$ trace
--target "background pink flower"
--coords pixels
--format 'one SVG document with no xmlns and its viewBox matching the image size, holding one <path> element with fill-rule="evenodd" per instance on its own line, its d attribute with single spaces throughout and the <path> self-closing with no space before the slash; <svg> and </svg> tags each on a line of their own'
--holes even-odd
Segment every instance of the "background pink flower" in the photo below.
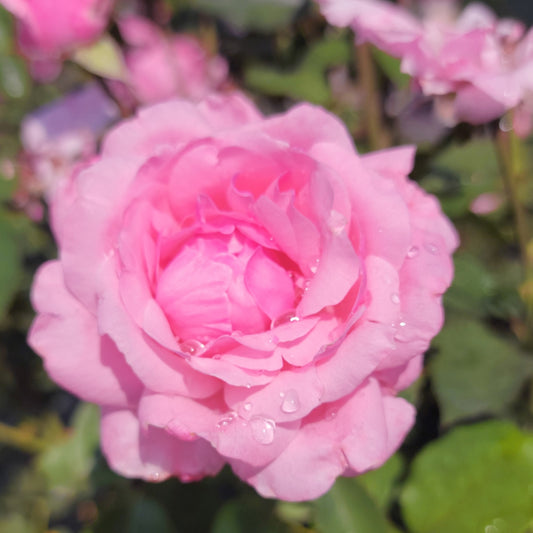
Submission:
<svg viewBox="0 0 533 533">
<path fill-rule="evenodd" d="M 525 29 L 520 22 L 508 19 L 498 19 L 488 7 L 477 3 L 470 4 L 460 13 L 457 4 L 450 0 L 435 0 L 418 3 L 421 13 L 420 19 L 406 9 L 392 3 L 379 0 L 319 0 L 323 13 L 330 23 L 339 26 L 349 26 L 355 31 L 358 42 L 368 41 L 390 54 L 402 58 L 402 70 L 413 77 L 426 95 L 441 97 L 451 94 L 455 95 L 452 106 L 440 106 L 446 123 L 462 120 L 475 124 L 480 124 L 501 116 L 505 111 L 519 105 L 524 95 L 524 76 L 531 71 L 530 62 L 525 61 L 522 40 Z"/>
<path fill-rule="evenodd" d="M 413 148 L 398 148 L 359 157 L 341 121 L 323 110 L 303 104 L 282 115 L 264 119 L 243 96 L 216 97 L 197 105 L 176 100 L 148 108 L 110 132 L 98 161 L 78 172 L 54 199 L 51 213 L 61 259 L 46 263 L 36 276 L 32 299 L 38 314 L 28 338 L 52 377 L 68 390 L 102 407 L 102 448 L 112 468 L 126 476 L 158 481 L 174 475 L 185 481 L 215 474 L 226 463 L 263 496 L 302 501 L 325 493 L 339 475 L 352 476 L 381 465 L 397 448 L 413 423 L 414 408 L 395 394 L 419 376 L 423 353 L 443 322 L 441 295 L 452 279 L 451 253 L 457 244 L 457 236 L 434 199 L 406 178 L 412 164 Z"/>
<path fill-rule="evenodd" d="M 85 45 L 98 38 L 107 25 L 111 9 L 114 0 L 0 0 L 1 4 L 15 15 L 18 20 L 18 42 L 22 52 L 32 61 L 33 74 L 39 79 L 48 80 L 53 79 L 59 72 L 62 59 L 74 51 L 77 47 Z"/>
<path fill-rule="evenodd" d="M 148 20 L 141 17 L 130 15 L 119 20 L 119 28 L 126 45 L 125 59 L 128 73 L 128 81 L 127 86 L 119 82 L 112 82 L 110 86 L 120 101 L 133 105 L 129 100 L 142 104 L 159 102 L 178 96 L 193 100 L 199 100 L 211 93 L 220 89 L 227 80 L 228 68 L 226 61 L 220 56 L 210 57 L 200 44 L 194 37 L 183 34 L 177 35 L 167 35 L 158 27 Z"/>
</svg>

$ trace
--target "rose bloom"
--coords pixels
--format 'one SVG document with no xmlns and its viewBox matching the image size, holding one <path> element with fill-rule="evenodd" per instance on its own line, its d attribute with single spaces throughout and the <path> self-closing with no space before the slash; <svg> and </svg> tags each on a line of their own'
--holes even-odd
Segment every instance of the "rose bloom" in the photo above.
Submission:
<svg viewBox="0 0 533 533">
<path fill-rule="evenodd" d="M 77 173 L 55 197 L 51 207 L 53 229 L 59 245 L 59 259 L 43 264 L 36 277 L 31 297 L 38 313 L 28 339 L 54 380 L 83 399 L 101 405 L 101 442 L 111 468 L 125 476 L 159 481 L 174 475 L 186 482 L 217 473 L 225 463 L 264 496 L 292 500 L 314 499 L 328 490 L 338 475 L 353 476 L 379 466 L 397 449 L 413 423 L 414 407 L 395 395 L 419 376 L 423 353 L 443 322 L 441 296 L 452 278 L 451 253 L 457 244 L 456 234 L 434 199 L 405 177 L 412 167 L 413 148 L 397 148 L 359 157 L 342 122 L 322 109 L 303 104 L 280 116 L 264 118 L 243 96 L 213 97 L 199 104 L 174 100 L 145 109 L 107 134 L 98 160 Z"/>
<path fill-rule="evenodd" d="M 127 71 L 127 85 L 117 81 L 110 81 L 110 87 L 117 99 L 127 107 L 133 107 L 137 104 L 146 104 L 159 102 L 179 96 L 191 100 L 199 100 L 222 88 L 228 77 L 228 66 L 225 60 L 219 56 L 210 57 L 200 44 L 194 37 L 183 34 L 167 35 L 157 26 L 147 19 L 138 16 L 130 15 L 119 20 L 118 24 L 122 37 L 126 43 L 125 60 Z"/>
<path fill-rule="evenodd" d="M 386 1 L 376 0 L 318 0 L 324 15 L 331 24 L 339 26 L 350 26 L 354 31 L 359 42 L 368 41 L 391 55 L 402 58 L 401 69 L 416 80 L 424 94 L 438 98 L 438 113 L 449 126 L 458 120 L 479 124 L 498 118 L 506 111 L 518 105 L 524 97 L 526 77 L 533 77 L 531 62 L 533 51 L 524 36 L 524 27 L 520 22 L 509 19 L 498 19 L 488 7 L 478 3 L 469 4 L 461 13 L 453 0 L 421 0 L 416 3 L 420 17 L 404 8 Z"/>
<path fill-rule="evenodd" d="M 114 0 L 0 0 L 0 4 L 14 14 L 18 21 L 18 43 L 22 52 L 30 59 L 34 76 L 38 79 L 48 81 L 54 78 L 59 72 L 62 58 L 68 55 L 77 48 L 88 44 L 99 36 L 106 27 Z"/>
</svg>

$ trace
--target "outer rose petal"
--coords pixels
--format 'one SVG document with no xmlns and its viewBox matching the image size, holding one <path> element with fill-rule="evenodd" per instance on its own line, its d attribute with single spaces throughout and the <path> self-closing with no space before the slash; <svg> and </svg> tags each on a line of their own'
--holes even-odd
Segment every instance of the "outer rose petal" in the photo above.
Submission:
<svg viewBox="0 0 533 533">
<path fill-rule="evenodd" d="M 141 478 L 151 481 L 161 481 L 172 475 L 180 477 L 184 481 L 189 481 L 216 474 L 223 467 L 223 461 L 209 443 L 202 439 L 184 441 L 176 438 L 162 429 L 149 426 L 145 429 L 141 428 L 134 412 L 129 410 L 116 410 L 104 409 L 102 413 L 101 434 L 103 452 L 112 468 L 127 477 Z"/>
<path fill-rule="evenodd" d="M 307 417 L 295 438 L 277 458 L 263 469 L 255 469 L 245 464 L 231 464 L 238 475 L 256 488 L 263 496 L 295 501 L 314 499 L 328 490 L 339 475 L 353 471 L 360 473 L 380 465 L 395 451 L 413 422 L 414 409 L 402 399 L 384 397 L 375 381 L 371 380 L 359 388 L 348 400 L 332 404 Z"/>
<path fill-rule="evenodd" d="M 122 355 L 109 338 L 100 336 L 93 317 L 85 309 L 65 288 L 61 264 L 57 261 L 51 261 L 42 266 L 37 275 L 32 291 L 32 301 L 35 308 L 40 314 L 32 326 L 28 341 L 34 350 L 43 356 L 45 366 L 50 375 L 62 386 L 86 400 L 94 403 L 118 406 L 127 406 L 136 402 L 142 391 L 142 385 L 125 361 Z"/>
</svg>

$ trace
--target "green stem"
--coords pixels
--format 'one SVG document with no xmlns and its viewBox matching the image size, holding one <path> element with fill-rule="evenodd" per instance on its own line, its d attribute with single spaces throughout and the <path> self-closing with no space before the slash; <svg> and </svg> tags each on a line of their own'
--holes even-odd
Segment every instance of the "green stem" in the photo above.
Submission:
<svg viewBox="0 0 533 533">
<path fill-rule="evenodd" d="M 375 67 L 369 44 L 363 44 L 356 47 L 356 56 L 358 71 L 363 90 L 365 107 L 364 112 L 365 121 L 371 149 L 381 149 L 390 146 L 390 137 L 382 122 L 382 107 L 379 92 L 377 86 L 377 79 Z"/>
<path fill-rule="evenodd" d="M 516 235 L 519 247 L 523 274 L 522 296 L 526 304 L 527 313 L 526 320 L 526 341 L 532 341 L 533 329 L 533 255 L 527 251 L 530 241 L 527 212 L 520 196 L 520 186 L 525 177 L 526 171 L 526 165 L 521 140 L 511 131 L 503 131 L 499 129 L 496 140 L 505 189 L 514 214 Z"/>
<path fill-rule="evenodd" d="M 0 421 L 0 445 L 7 445 L 29 453 L 37 453 L 43 451 L 46 446 L 45 442 L 41 439 L 37 437 L 30 431 L 5 424 Z"/>
</svg>

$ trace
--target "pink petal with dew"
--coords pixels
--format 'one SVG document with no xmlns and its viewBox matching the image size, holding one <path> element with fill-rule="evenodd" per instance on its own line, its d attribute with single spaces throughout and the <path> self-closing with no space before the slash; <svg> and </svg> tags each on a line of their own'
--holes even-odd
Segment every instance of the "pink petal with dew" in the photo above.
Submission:
<svg viewBox="0 0 533 533">
<path fill-rule="evenodd" d="M 292 369 L 281 372 L 268 384 L 262 387 L 237 387 L 226 385 L 224 391 L 224 398 L 229 408 L 238 413 L 242 418 L 249 419 L 255 416 L 264 416 L 278 423 L 288 422 L 302 419 L 320 404 L 323 394 L 323 386 L 318 378 L 314 367 L 310 366 L 302 369 Z"/>
<path fill-rule="evenodd" d="M 382 257 L 399 269 L 409 247 L 410 238 L 409 209 L 399 194 L 394 180 L 389 178 L 408 166 L 411 149 L 404 151 L 392 150 L 389 167 L 388 162 L 380 165 L 376 173 L 372 167 L 374 163 L 370 158 L 368 167 L 364 158 L 328 143 L 314 146 L 313 155 L 318 159 L 335 170 L 338 175 L 342 177 L 348 190 L 353 212 L 357 214 L 358 231 L 362 234 L 362 239 L 366 247 L 365 253 Z M 381 175 L 382 167 L 389 168 L 387 174 Z M 398 156 L 398 168 L 394 164 L 394 155 Z M 382 155 L 386 156 L 388 151 L 381 151 Z"/>
<path fill-rule="evenodd" d="M 296 436 L 279 456 L 262 469 L 253 468 L 248 465 L 230 463 L 236 474 L 254 487 L 262 496 L 292 501 L 312 500 L 328 490 L 339 475 L 348 470 L 363 471 L 380 466 L 396 449 L 412 424 L 414 411 L 406 401 L 383 397 L 375 381 L 371 380 L 360 387 L 346 400 L 321 407 L 304 419 L 303 423 Z"/>
<path fill-rule="evenodd" d="M 219 419 L 227 412 L 227 408 L 220 393 L 201 401 L 178 395 L 164 395 L 148 393 L 142 396 L 139 405 L 139 420 L 142 427 L 150 425 L 164 430 L 182 440 L 194 440 L 200 437 L 210 441 L 216 432 Z"/>
<path fill-rule="evenodd" d="M 335 401 L 351 392 L 378 367 L 381 362 L 395 349 L 394 337 L 395 327 L 400 315 L 400 297 L 398 277 L 394 268 L 378 257 L 368 257 L 365 264 L 368 277 L 367 288 L 370 299 L 366 311 L 336 350 L 330 355 L 317 363 L 317 374 L 325 389 L 323 401 Z"/>
<path fill-rule="evenodd" d="M 324 307 L 339 304 L 358 279 L 360 262 L 351 242 L 345 232 L 338 235 L 328 235 L 324 247 L 316 272 L 297 307 L 297 315 L 305 317 L 321 311 Z"/>
<path fill-rule="evenodd" d="M 211 358 L 197 357 L 192 357 L 187 361 L 191 368 L 206 376 L 206 380 L 210 376 L 218 379 L 228 384 L 242 387 L 263 385 L 270 382 L 279 373 L 276 371 L 270 372 L 263 369 L 259 370 L 248 369 L 239 367 L 225 360 L 222 354 Z"/>
<path fill-rule="evenodd" d="M 142 331 L 134 322 L 125 309 L 119 295 L 118 281 L 116 275 L 107 274 L 107 285 L 103 287 L 99 300 L 97 317 L 100 334 L 108 334 L 116 344 L 135 373 L 144 384 L 146 388 L 152 391 L 170 394 L 181 394 L 196 398 L 210 396 L 219 389 L 221 385 L 219 381 L 199 373 L 192 369 L 185 359 L 161 346 Z"/>
</svg>

